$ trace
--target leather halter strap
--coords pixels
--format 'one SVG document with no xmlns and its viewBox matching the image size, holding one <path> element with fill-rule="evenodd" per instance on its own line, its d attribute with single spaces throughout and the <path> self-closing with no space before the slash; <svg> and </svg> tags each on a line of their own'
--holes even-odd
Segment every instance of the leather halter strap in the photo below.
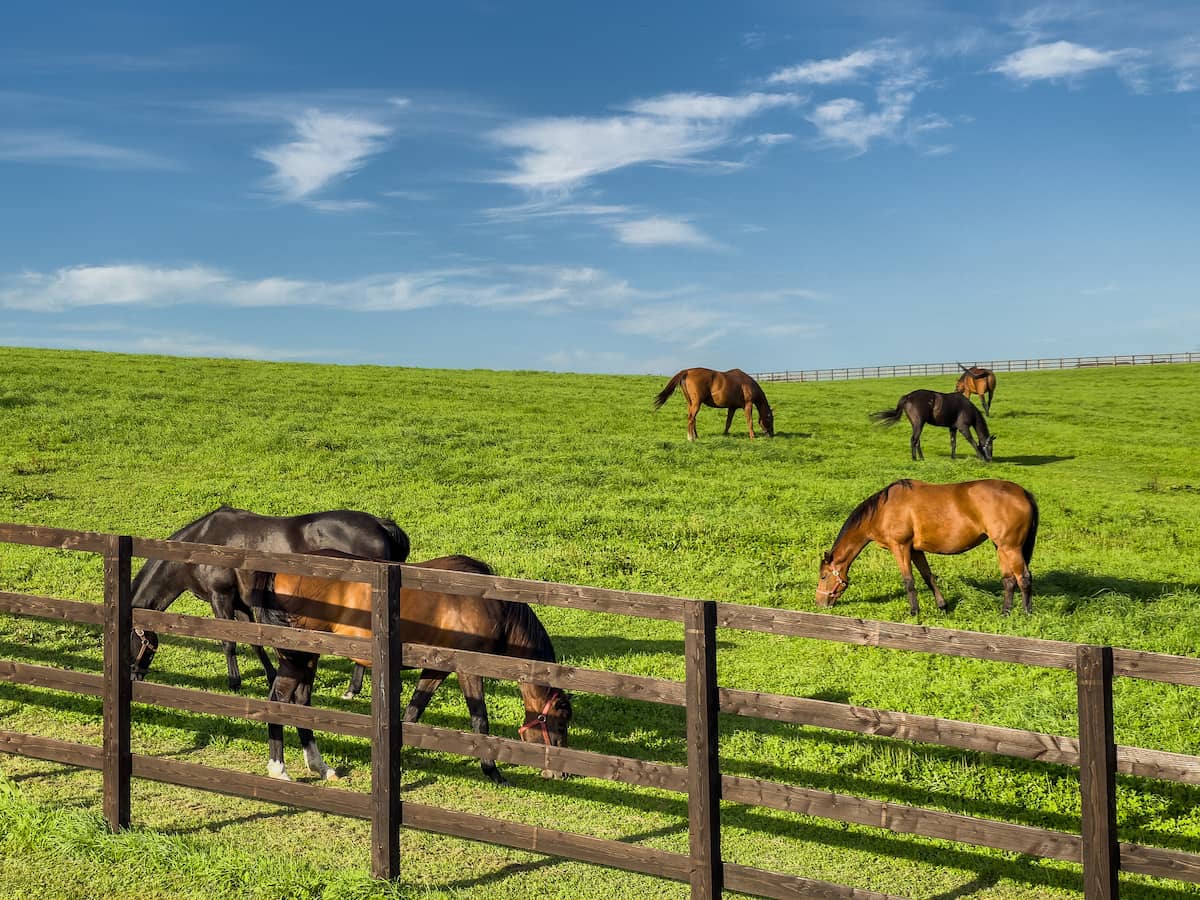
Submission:
<svg viewBox="0 0 1200 900">
<path fill-rule="evenodd" d="M 547 725 L 547 716 L 562 695 L 560 690 L 556 689 L 551 692 L 542 709 L 534 721 L 528 722 L 519 727 L 519 734 L 523 736 L 527 730 L 540 727 L 545 744 L 549 746 L 551 742 Z"/>
<path fill-rule="evenodd" d="M 830 572 L 837 581 L 839 587 L 843 588 L 848 587 L 848 581 L 842 576 L 837 567 L 831 567 Z M 827 596 L 831 595 L 838 588 L 823 590 L 818 588 L 817 593 Z"/>
</svg>

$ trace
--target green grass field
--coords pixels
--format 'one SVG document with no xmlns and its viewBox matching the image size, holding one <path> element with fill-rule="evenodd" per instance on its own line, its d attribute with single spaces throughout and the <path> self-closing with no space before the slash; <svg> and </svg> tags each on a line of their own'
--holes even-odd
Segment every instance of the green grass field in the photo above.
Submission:
<svg viewBox="0 0 1200 900">
<path fill-rule="evenodd" d="M 1000 576 L 990 544 L 960 556 L 929 558 L 953 609 L 940 615 L 921 584 L 921 623 L 1195 655 L 1200 654 L 1200 469 L 1200 367 L 1180 365 L 1000 375 L 991 420 L 997 461 L 951 460 L 945 430 L 926 429 L 924 463 L 908 460 L 908 425 L 882 430 L 867 419 L 916 386 L 952 390 L 953 377 L 764 386 L 775 410 L 777 438 L 748 440 L 741 417 L 723 438 L 724 412 L 701 411 L 698 443 L 686 442 L 683 400 L 651 409 L 665 378 L 252 363 L 0 349 L 0 520 L 161 538 L 223 502 L 277 515 L 348 506 L 394 517 L 411 535 L 414 561 L 457 551 L 481 557 L 503 575 L 812 611 L 818 561 L 854 504 L 898 477 L 951 481 L 993 476 L 1017 481 L 1036 495 L 1042 514 L 1034 570 L 1034 615 L 1000 616 Z M 0 754 L 0 897 L 645 897 L 686 897 L 687 886 L 464 841 L 405 832 L 402 888 L 369 880 L 368 823 L 135 781 L 132 831 L 108 836 L 99 813 L 99 774 Z M 1078 779 L 1071 769 L 903 742 L 722 717 L 721 761 L 726 772 L 1067 831 L 1079 829 Z M 1074 682 L 1071 673 L 720 631 L 720 684 L 1069 735 L 1076 733 Z M 917 898 L 1074 898 L 1082 895 L 1078 866 L 731 804 L 722 818 L 725 859 Z M 404 754 L 406 796 L 417 801 L 685 852 L 687 803 L 678 795 L 589 779 L 549 782 L 523 767 L 505 767 L 512 788 L 494 789 L 471 760 L 413 750 Z M 564 663 L 681 679 L 682 631 L 677 625 L 539 607 Z M 138 706 L 134 750 L 265 774 L 265 726 Z M 586 694 L 577 698 L 573 747 L 678 764 L 686 762 L 682 711 Z M 1118 743 L 1200 755 L 1200 690 L 1120 680 L 1115 700 Z M 1120 777 L 1118 811 L 1121 839 L 1200 853 L 1200 788 Z M 101 561 L 84 554 L 0 546 L 0 590 L 91 600 L 101 598 Z M 100 701 L 0 683 L 0 728 L 100 743 Z M 97 629 L 0 615 L 0 657 L 99 672 L 102 649 Z M 870 546 L 854 566 L 854 583 L 834 614 L 911 622 L 891 555 Z M 152 678 L 184 686 L 227 691 L 218 645 L 166 638 Z M 369 789 L 369 749 L 363 741 L 323 735 L 321 748 L 351 789 Z M 366 712 L 369 700 L 339 701 L 350 664 L 326 659 L 313 703 Z M 515 738 L 521 704 L 512 684 L 489 685 L 493 733 Z M 1123 897 L 1159 899 L 1200 896 L 1197 886 L 1123 876 Z M 426 722 L 467 729 L 466 708 L 452 678 L 430 705 Z M 265 693 L 258 662 L 241 652 L 248 694 Z M 293 733 L 288 732 L 288 769 L 304 772 Z M 207 606 L 185 597 L 172 610 L 207 615 Z"/>
</svg>

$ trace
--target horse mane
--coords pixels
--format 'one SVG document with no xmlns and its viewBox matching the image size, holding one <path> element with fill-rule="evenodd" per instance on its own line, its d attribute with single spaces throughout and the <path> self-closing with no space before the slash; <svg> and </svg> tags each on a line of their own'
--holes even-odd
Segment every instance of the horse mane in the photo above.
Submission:
<svg viewBox="0 0 1200 900">
<path fill-rule="evenodd" d="M 849 515 L 845 521 L 834 542 L 835 548 L 849 530 L 855 527 L 875 513 L 881 503 L 885 500 L 888 493 L 893 487 L 901 486 L 912 489 L 912 479 L 900 479 L 890 484 L 863 500 Z"/>
<path fill-rule="evenodd" d="M 506 601 L 503 622 L 503 626 L 508 655 L 516 655 L 515 651 L 519 651 L 520 656 L 545 662 L 557 662 L 557 658 L 548 633 L 528 604 Z"/>
</svg>

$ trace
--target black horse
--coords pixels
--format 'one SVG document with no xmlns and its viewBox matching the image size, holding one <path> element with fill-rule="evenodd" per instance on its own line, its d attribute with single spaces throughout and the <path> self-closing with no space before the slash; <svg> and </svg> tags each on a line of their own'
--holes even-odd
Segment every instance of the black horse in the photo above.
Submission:
<svg viewBox="0 0 1200 900">
<path fill-rule="evenodd" d="M 943 393 L 927 390 L 917 390 L 901 397 L 894 410 L 885 410 L 870 415 L 877 422 L 889 427 L 899 421 L 902 415 L 906 415 L 912 425 L 910 444 L 912 460 L 924 459 L 920 441 L 921 430 L 927 424 L 949 428 L 952 459 L 956 458 L 957 434 L 961 433 L 984 461 L 991 462 L 994 436 L 990 434 L 984 417 L 965 395 L 954 393 Z M 973 427 L 980 440 L 974 440 L 970 434 Z"/>
<path fill-rule="evenodd" d="M 406 560 L 411 546 L 407 534 L 393 521 L 355 510 L 337 510 L 286 517 L 266 516 L 224 505 L 176 531 L 169 539 L 272 552 L 306 553 L 321 550 L 333 550 L 365 558 L 402 562 Z M 152 559 L 147 562 L 132 581 L 132 607 L 164 611 L 186 590 L 211 604 L 215 617 L 253 619 L 248 600 L 248 574 L 227 567 L 190 564 Z M 132 674 L 137 681 L 144 679 L 159 642 L 156 633 L 135 627 L 130 644 L 138 649 L 133 653 Z M 239 690 L 241 683 L 235 642 L 224 642 L 230 689 Z M 276 670 L 261 647 L 254 647 L 270 683 Z M 361 684 L 361 672 L 356 671 L 357 680 Z"/>
</svg>

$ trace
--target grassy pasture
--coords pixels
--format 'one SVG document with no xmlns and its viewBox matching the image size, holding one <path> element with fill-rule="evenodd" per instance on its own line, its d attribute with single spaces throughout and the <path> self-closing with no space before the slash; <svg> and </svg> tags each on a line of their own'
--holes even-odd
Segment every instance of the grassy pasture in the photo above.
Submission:
<svg viewBox="0 0 1200 900">
<path fill-rule="evenodd" d="M 276 515 L 347 506 L 392 516 L 410 533 L 414 561 L 457 551 L 484 558 L 502 575 L 811 610 L 818 560 L 857 501 L 898 477 L 945 481 L 997 476 L 1021 482 L 1039 499 L 1041 526 L 1034 561 L 1034 615 L 999 616 L 999 571 L 989 545 L 957 557 L 930 557 L 953 609 L 940 615 L 922 584 L 920 622 L 982 631 L 1101 643 L 1194 656 L 1200 652 L 1199 366 L 1170 366 L 1000 375 L 990 426 L 997 435 L 995 463 L 951 459 L 945 430 L 926 429 L 924 463 L 908 460 L 908 426 L 880 429 L 866 418 L 917 386 L 952 389 L 953 377 L 764 386 L 776 412 L 777 438 L 749 441 L 741 418 L 723 438 L 723 412 L 701 411 L 698 443 L 686 442 L 684 401 L 677 395 L 656 413 L 650 403 L 666 378 L 292 365 L 2 349 L 0 364 L 0 520 L 160 537 L 224 502 Z M 141 782 L 134 786 L 134 831 L 106 836 L 99 818 L 99 775 L 0 755 L 0 896 L 125 897 L 683 897 L 685 886 L 463 841 L 405 832 L 403 889 L 369 881 L 366 823 Z M 724 771 L 1044 827 L 1078 830 L 1077 778 L 1063 767 L 730 717 L 721 719 Z M 722 631 L 718 662 L 721 684 L 1073 735 L 1075 688 L 1069 673 Z M 724 818 L 724 854 L 733 861 L 919 898 L 1068 898 L 1082 895 L 1078 867 L 781 813 L 730 806 Z M 677 795 L 585 779 L 547 783 L 530 770 L 506 767 L 513 788 L 495 790 L 471 760 L 407 750 L 405 784 L 411 800 L 685 851 L 687 803 Z M 563 662 L 681 679 L 681 629 L 671 624 L 539 608 Z M 264 773 L 265 727 L 139 706 L 135 714 L 135 750 Z M 578 696 L 572 746 L 679 764 L 686 762 L 682 712 L 631 701 Z M 1200 690 L 1120 680 L 1115 700 L 1118 743 L 1200 754 Z M 1118 810 L 1122 839 L 1200 852 L 1200 789 L 1121 777 Z M 0 548 L 0 589 L 96 601 L 101 591 L 101 562 L 83 555 L 7 546 Z M 100 743 L 100 702 L 0 683 L 0 728 Z M 0 616 L 0 657 L 99 672 L 101 653 L 96 629 Z M 868 547 L 853 569 L 854 583 L 834 613 L 907 622 L 907 604 L 891 555 Z M 153 678 L 182 686 L 226 690 L 220 649 L 206 642 L 165 639 Z M 366 744 L 326 735 L 321 747 L 355 790 L 370 787 Z M 511 684 L 488 688 L 494 733 L 514 737 L 521 704 Z M 363 711 L 368 701 L 339 701 L 349 664 L 326 660 L 314 703 Z M 428 722 L 466 729 L 467 711 L 451 678 L 425 714 Z M 1163 900 L 1200 895 L 1192 886 L 1125 877 L 1123 896 Z M 247 691 L 264 691 L 258 664 L 242 652 Z M 304 771 L 294 737 L 288 736 L 289 769 Z M 206 614 L 207 608 L 187 597 L 172 609 Z"/>
</svg>

